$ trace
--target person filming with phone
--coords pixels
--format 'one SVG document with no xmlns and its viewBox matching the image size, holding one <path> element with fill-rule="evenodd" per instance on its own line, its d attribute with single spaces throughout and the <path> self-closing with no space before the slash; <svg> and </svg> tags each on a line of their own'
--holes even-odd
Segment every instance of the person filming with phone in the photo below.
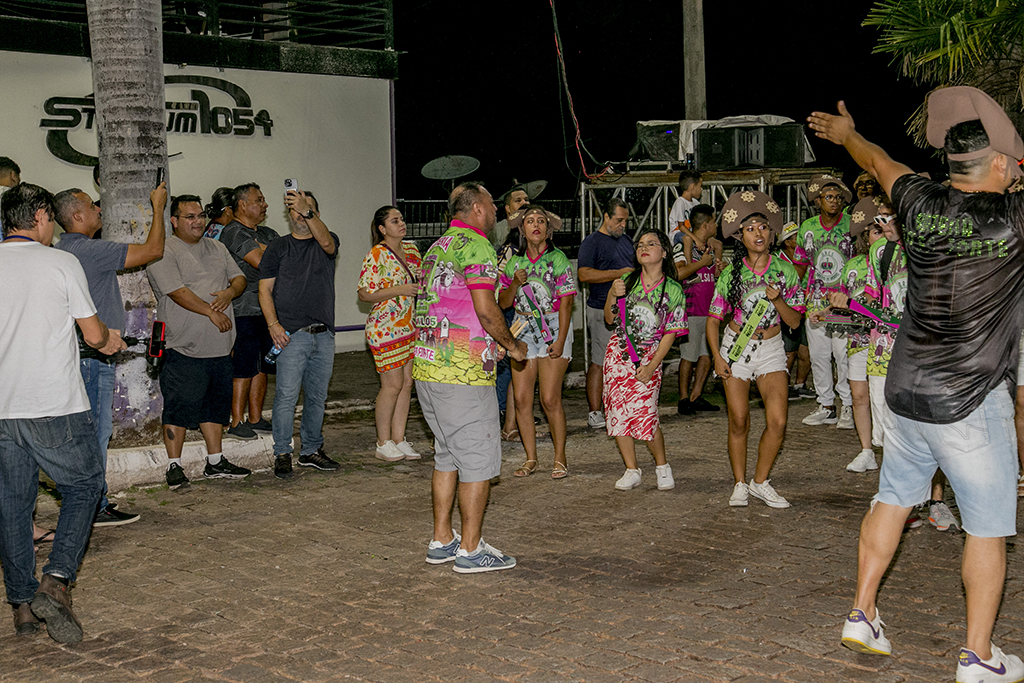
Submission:
<svg viewBox="0 0 1024 683">
<path fill-rule="evenodd" d="M 273 411 L 274 475 L 285 480 L 292 476 L 292 443 L 295 409 L 300 389 L 305 391 L 300 430 L 299 465 L 326 471 L 338 470 L 340 465 L 324 453 L 322 427 L 329 382 L 333 371 L 334 353 L 335 270 L 340 239 L 321 221 L 318 202 L 311 193 L 298 190 L 295 182 L 285 194 L 284 203 L 288 210 L 290 234 L 270 244 L 264 253 L 260 269 L 259 302 L 275 348 L 279 349 Z"/>
</svg>

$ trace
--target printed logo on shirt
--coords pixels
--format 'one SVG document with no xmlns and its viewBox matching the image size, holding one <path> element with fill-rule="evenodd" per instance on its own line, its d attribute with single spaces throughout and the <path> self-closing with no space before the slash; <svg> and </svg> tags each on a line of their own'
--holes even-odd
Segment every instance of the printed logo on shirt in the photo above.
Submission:
<svg viewBox="0 0 1024 683">
<path fill-rule="evenodd" d="M 840 251 L 832 247 L 824 247 L 818 253 L 815 260 L 815 278 L 827 286 L 833 286 L 839 282 L 846 260 Z"/>
<path fill-rule="evenodd" d="M 899 278 L 888 284 L 892 305 L 896 310 L 902 312 L 905 308 L 908 287 L 906 278 Z"/>
</svg>

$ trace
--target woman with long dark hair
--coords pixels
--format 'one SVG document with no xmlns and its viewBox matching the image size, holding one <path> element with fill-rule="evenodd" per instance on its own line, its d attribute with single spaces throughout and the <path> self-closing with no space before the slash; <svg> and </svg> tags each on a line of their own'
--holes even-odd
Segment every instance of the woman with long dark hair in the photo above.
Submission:
<svg viewBox="0 0 1024 683">
<path fill-rule="evenodd" d="M 535 427 L 533 420 L 534 391 L 539 377 L 541 403 L 547 418 L 554 446 L 553 479 L 563 479 L 568 473 L 565 451 L 566 420 L 562 402 L 562 382 L 572 355 L 572 302 L 577 290 L 570 262 L 564 253 L 552 245 L 551 234 L 561 223 L 560 218 L 535 205 L 526 205 L 508 217 L 511 234 L 518 230 L 520 245 L 518 253 L 510 258 L 501 276 L 499 303 L 504 309 L 514 305 L 516 319 L 527 326 L 520 336 L 528 348 L 525 361 L 512 361 L 515 410 L 527 459 L 515 472 L 514 476 L 525 477 L 533 473 L 538 466 Z"/>
<path fill-rule="evenodd" d="M 209 221 L 205 236 L 214 239 L 219 239 L 222 229 L 234 220 L 233 211 L 233 188 L 220 187 L 213 194 L 210 203 L 206 205 L 204 211 Z"/>
<path fill-rule="evenodd" d="M 671 245 L 666 234 L 654 228 L 646 228 L 636 237 L 632 272 L 613 282 L 604 309 L 605 323 L 616 326 L 608 344 L 603 367 L 603 399 L 608 434 L 614 437 L 627 470 L 615 485 L 616 490 L 628 490 L 640 485 L 642 472 L 637 463 L 634 440 L 645 441 L 655 460 L 658 490 L 667 490 L 675 487 L 671 467 L 667 462 L 663 435 L 658 417 L 658 401 L 662 379 L 661 364 L 679 333 L 686 333 L 685 294 L 676 277 Z"/>
<path fill-rule="evenodd" d="M 364 330 L 381 380 L 381 388 L 377 396 L 375 411 L 377 438 L 375 457 L 390 462 L 421 457 L 405 437 L 412 387 L 412 354 L 416 331 L 412 320 L 421 266 L 421 255 L 413 242 L 403 240 L 408 229 L 397 207 L 386 205 L 376 211 L 371 222 L 371 234 L 374 245 L 364 260 L 358 283 L 358 298 L 373 305 Z"/>
<path fill-rule="evenodd" d="M 732 506 L 746 506 L 750 494 L 774 508 L 787 508 L 791 504 L 771 487 L 768 477 L 784 438 L 788 411 L 788 369 L 780 321 L 791 327 L 798 327 L 804 307 L 799 275 L 792 265 L 770 251 L 774 234 L 782 230 L 781 210 L 776 202 L 761 192 L 746 190 L 732 194 L 723 209 L 721 222 L 724 238 L 734 237 L 736 242 L 731 262 L 719 278 L 707 321 L 707 337 L 717 374 L 723 378 L 729 416 L 728 450 L 735 483 L 728 503 Z M 766 426 L 758 444 L 758 457 L 753 481 L 746 483 L 747 448 L 750 410 L 749 399 L 751 381 L 755 381 L 765 406 Z M 721 345 L 719 341 L 720 324 L 728 321 Z"/>
</svg>

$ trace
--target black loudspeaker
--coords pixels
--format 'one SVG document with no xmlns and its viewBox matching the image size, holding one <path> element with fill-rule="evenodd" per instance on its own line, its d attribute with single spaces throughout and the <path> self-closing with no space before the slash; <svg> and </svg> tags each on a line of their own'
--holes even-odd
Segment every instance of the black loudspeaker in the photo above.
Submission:
<svg viewBox="0 0 1024 683">
<path fill-rule="evenodd" d="M 763 166 L 773 168 L 793 168 L 802 167 L 805 162 L 805 138 L 802 125 L 796 123 L 762 127 L 763 136 Z"/>
<path fill-rule="evenodd" d="M 694 131 L 695 165 L 698 170 L 722 170 L 736 168 L 743 164 L 742 154 L 746 141 L 746 134 L 743 128 L 701 128 Z"/>
<path fill-rule="evenodd" d="M 800 167 L 804 165 L 804 137 L 802 124 L 793 123 L 774 126 L 736 127 L 722 128 L 704 128 L 694 131 L 695 162 L 698 170 L 722 170 L 763 167 L 782 168 Z"/>
</svg>

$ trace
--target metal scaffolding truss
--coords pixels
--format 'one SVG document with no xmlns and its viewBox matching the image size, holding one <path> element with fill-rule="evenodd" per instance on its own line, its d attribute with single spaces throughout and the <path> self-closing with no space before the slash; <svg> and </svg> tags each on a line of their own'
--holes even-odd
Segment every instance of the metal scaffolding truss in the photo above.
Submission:
<svg viewBox="0 0 1024 683">
<path fill-rule="evenodd" d="M 669 232 L 668 218 L 671 208 L 679 194 L 677 173 L 634 171 L 615 176 L 603 176 L 582 184 L 580 190 L 580 242 L 600 226 L 602 221 L 602 206 L 612 197 L 623 199 L 630 207 L 630 234 L 635 235 L 646 226 L 655 226 L 664 231 Z M 731 193 L 746 189 L 758 190 L 772 196 L 783 209 L 784 221 L 800 222 L 811 215 L 811 211 L 807 197 L 806 184 L 813 175 L 827 173 L 839 176 L 840 172 L 836 168 L 815 168 L 759 169 L 707 172 L 702 172 L 703 190 L 702 201 L 720 211 Z M 583 332 L 585 367 L 590 365 L 589 332 L 584 320 Z"/>
</svg>

